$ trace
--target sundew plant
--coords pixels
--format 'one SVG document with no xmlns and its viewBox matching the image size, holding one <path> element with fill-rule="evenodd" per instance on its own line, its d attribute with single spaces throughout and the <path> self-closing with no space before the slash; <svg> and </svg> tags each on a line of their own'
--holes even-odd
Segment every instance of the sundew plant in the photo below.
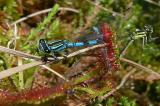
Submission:
<svg viewBox="0 0 160 106">
<path fill-rule="evenodd" d="M 160 82 L 160 44 L 160 16 L 160 2 L 155 0 L 133 0 L 75 0 L 77 1 L 69 0 L 29 0 L 25 1 L 21 0 L 13 1 L 15 0 L 1 0 L 0 3 L 0 105 L 5 106 L 9 105 L 13 106 L 54 106 L 60 106 L 64 105 L 69 106 L 78 106 L 76 105 L 85 106 L 87 105 L 92 106 L 102 105 L 103 106 L 156 106 L 160 104 L 160 88 L 159 90 Z"/>
</svg>

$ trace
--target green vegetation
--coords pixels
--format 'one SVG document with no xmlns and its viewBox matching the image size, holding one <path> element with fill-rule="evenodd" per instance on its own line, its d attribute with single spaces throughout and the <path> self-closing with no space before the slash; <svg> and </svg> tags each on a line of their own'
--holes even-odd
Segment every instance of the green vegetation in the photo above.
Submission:
<svg viewBox="0 0 160 106">
<path fill-rule="evenodd" d="M 38 40 L 42 38 L 48 40 L 67 39 L 74 42 L 79 36 L 87 35 L 91 31 L 93 26 L 97 26 L 102 23 L 108 23 L 115 34 L 116 42 L 115 47 L 116 45 L 120 54 L 123 48 L 125 48 L 131 33 L 135 32 L 137 28 L 141 29 L 146 25 L 151 25 L 153 28 L 152 38 L 157 38 L 147 43 L 143 48 L 142 45 L 142 39 L 136 39 L 130 47 L 127 50 L 124 57 L 151 69 L 160 74 L 160 1 L 156 0 L 16 0 L 0 0 L 0 45 L 6 47 L 38 56 L 44 55 L 38 52 L 37 45 Z M 76 75 L 72 78 L 69 78 L 71 82 L 66 82 L 66 83 L 49 71 L 41 67 L 33 67 L 26 70 L 25 71 L 0 80 L 0 89 L 6 90 L 12 92 L 21 92 L 37 88 L 38 87 L 53 87 L 56 93 L 48 96 L 44 96 L 45 100 L 41 99 L 28 101 L 26 100 L 19 100 L 15 105 L 21 105 L 21 103 L 26 106 L 32 105 L 37 103 L 41 106 L 42 105 L 48 106 L 55 105 L 84 104 L 95 106 L 101 106 L 99 105 L 108 106 L 156 106 L 160 104 L 160 86 L 159 77 L 153 74 L 146 73 L 138 68 L 124 62 L 120 62 L 120 69 L 109 74 L 101 68 L 100 64 L 93 63 L 89 62 L 96 56 L 89 57 L 91 55 L 95 55 L 94 52 L 90 53 L 85 54 L 53 64 L 47 65 L 59 73 L 65 76 L 69 71 L 78 70 L 81 74 Z M 32 61 L 15 56 L 2 52 L 0 52 L 0 71 L 15 67 L 21 64 L 26 64 Z M 98 99 L 106 94 L 117 86 L 125 75 L 134 68 L 137 70 L 133 75 L 133 76 L 126 81 L 122 88 L 103 100 Z M 27 17 L 29 15 L 48 8 L 52 10 L 32 17 Z M 23 21 L 13 25 L 14 22 L 22 17 L 26 17 L 27 19 Z M 70 49 L 67 52 L 71 53 L 79 49 Z M 0 93 L 0 106 L 3 100 Z M 40 95 L 45 93 L 39 90 Z M 83 56 L 87 57 L 85 59 L 83 60 Z M 67 91 L 61 91 L 62 88 Z M 63 87 L 59 87 L 62 83 Z M 16 33 L 16 26 L 18 31 Z M 90 82 L 95 79 L 96 81 Z M 65 92 L 71 92 L 68 94 Z M 8 101 L 12 103 L 12 100 Z M 58 85 L 55 89 L 54 87 Z M 66 96 L 61 96 L 61 94 Z"/>
</svg>

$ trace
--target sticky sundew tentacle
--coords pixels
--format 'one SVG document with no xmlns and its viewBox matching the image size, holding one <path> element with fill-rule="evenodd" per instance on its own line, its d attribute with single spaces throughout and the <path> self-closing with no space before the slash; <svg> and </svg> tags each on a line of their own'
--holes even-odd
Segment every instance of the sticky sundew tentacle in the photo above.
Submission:
<svg viewBox="0 0 160 106">
<path fill-rule="evenodd" d="M 2 91 L 1 89 L 0 94 L 0 105 L 4 106 L 14 104 L 24 103 L 35 104 L 39 104 L 39 103 L 47 101 L 48 99 L 55 98 L 59 96 L 61 96 L 65 95 L 65 92 L 66 88 L 65 90 L 64 85 L 57 85 L 54 87 L 41 87 L 28 90 L 17 92 Z"/>
<path fill-rule="evenodd" d="M 37 104 L 48 100 L 49 99 L 54 97 L 54 98 L 64 94 L 64 90 L 63 86 L 57 85 L 59 86 L 51 87 L 53 88 L 45 87 L 37 88 L 27 91 L 23 91 L 25 92 L 20 93 L 20 98 L 22 98 L 18 101 L 21 103 L 28 103 L 33 104 L 31 103 Z"/>
<path fill-rule="evenodd" d="M 16 103 L 14 102 L 18 100 L 18 96 L 16 92 L 14 93 L 9 93 L 9 91 L 5 91 L 1 90 L 0 93 L 0 106 L 12 104 Z"/>
<path fill-rule="evenodd" d="M 118 53 L 117 51 L 117 47 L 115 41 L 116 43 L 116 37 L 115 35 L 107 23 L 102 23 L 100 26 L 100 30 L 102 34 L 103 38 L 103 41 L 107 44 L 106 47 L 107 48 L 102 48 L 100 52 L 101 52 L 100 54 L 100 58 L 102 63 L 106 65 L 104 66 L 108 68 L 106 69 L 113 70 L 117 70 L 119 66 L 119 64 L 117 56 L 118 56 L 117 53 Z"/>
</svg>

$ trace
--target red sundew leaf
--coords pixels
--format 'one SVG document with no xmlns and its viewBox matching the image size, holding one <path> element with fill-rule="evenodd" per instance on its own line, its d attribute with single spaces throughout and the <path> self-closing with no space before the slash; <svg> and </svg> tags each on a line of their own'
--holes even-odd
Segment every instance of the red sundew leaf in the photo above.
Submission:
<svg viewBox="0 0 160 106">
<path fill-rule="evenodd" d="M 115 42 L 114 39 L 114 35 L 111 29 L 107 23 L 104 23 L 100 25 L 100 30 L 102 34 L 103 38 L 103 41 L 107 44 L 106 47 L 107 48 L 102 48 L 100 52 L 101 52 L 100 55 L 100 59 L 104 65 L 106 67 L 108 68 L 106 69 L 113 70 L 117 70 L 118 68 L 118 62 L 117 62 L 118 60 L 116 56 L 116 50 L 115 52 L 116 48 L 114 47 L 116 47 L 114 43 Z"/>
<path fill-rule="evenodd" d="M 51 97 L 49 96 L 53 96 L 57 94 L 64 94 L 65 92 L 65 90 L 62 85 L 56 85 L 56 86 L 51 88 L 47 87 L 36 88 L 24 91 L 18 92 L 1 91 L 0 92 L 0 105 L 4 106 L 12 104 L 21 103 L 34 103 L 43 101 L 48 99 L 49 98 Z"/>
<path fill-rule="evenodd" d="M 17 93 L 14 92 L 12 93 L 8 91 L 0 91 L 0 105 L 4 106 L 5 104 L 5 106 L 16 102 L 18 100 Z"/>
<path fill-rule="evenodd" d="M 24 92 L 20 94 L 20 96 L 22 100 L 27 102 L 32 101 L 37 101 L 48 98 L 50 96 L 54 94 L 63 93 L 64 93 L 64 89 L 63 86 L 57 85 L 59 86 L 56 86 L 52 88 L 47 87 L 35 88 Z"/>
</svg>

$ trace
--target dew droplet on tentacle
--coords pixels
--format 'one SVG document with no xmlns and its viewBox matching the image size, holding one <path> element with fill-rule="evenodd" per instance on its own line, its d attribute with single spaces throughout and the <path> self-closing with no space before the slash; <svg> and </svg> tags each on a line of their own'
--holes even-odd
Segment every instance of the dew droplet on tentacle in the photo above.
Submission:
<svg viewBox="0 0 160 106">
<path fill-rule="evenodd" d="M 114 35 L 111 29 L 108 24 L 104 23 L 103 22 L 100 26 L 100 30 L 102 34 L 101 35 L 103 39 L 104 43 L 106 43 L 106 47 L 105 48 L 101 48 L 99 54 L 100 52 L 100 58 L 99 60 L 103 63 L 104 67 L 108 70 L 117 70 L 118 68 L 118 64 L 117 60 L 118 60 L 116 57 L 116 47 L 114 41 L 115 43 L 114 39 Z"/>
</svg>

